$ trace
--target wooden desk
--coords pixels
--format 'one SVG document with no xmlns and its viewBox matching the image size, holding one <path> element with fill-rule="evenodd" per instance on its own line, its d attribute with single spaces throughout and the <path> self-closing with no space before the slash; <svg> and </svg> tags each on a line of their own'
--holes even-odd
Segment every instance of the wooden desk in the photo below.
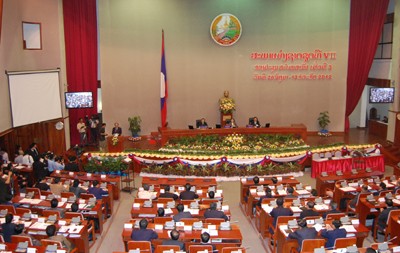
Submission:
<svg viewBox="0 0 400 253">
<path fill-rule="evenodd" d="M 84 216 L 85 217 L 90 217 L 95 218 L 99 220 L 99 230 L 95 232 L 97 232 L 101 234 L 103 230 L 103 223 L 104 221 L 102 209 L 102 204 L 103 204 L 102 200 L 97 200 L 96 204 L 93 208 L 89 209 L 85 208 L 80 210 Z M 24 202 L 24 198 L 23 198 L 19 196 L 15 196 L 12 200 L 13 203 L 19 203 L 28 206 L 27 209 L 28 208 L 35 214 L 42 215 L 42 211 L 50 207 L 51 205 L 49 200 L 41 200 L 40 202 L 33 204 L 31 204 Z M 63 208 L 67 211 L 69 211 L 67 207 L 67 205 L 72 203 L 63 203 L 65 204 L 59 208 Z"/>
<path fill-rule="evenodd" d="M 400 217 L 398 216 L 392 216 L 389 222 L 390 222 L 392 227 L 391 226 L 392 231 L 400 231 Z M 393 244 L 400 245 L 400 238 L 397 234 L 397 239 L 396 237 L 392 242 Z M 394 234 L 393 233 L 390 237 L 390 238 L 394 238 L 396 235 Z"/>
<path fill-rule="evenodd" d="M 96 180 L 100 182 L 106 182 L 112 186 L 113 190 L 113 195 L 112 193 L 113 200 L 119 200 L 120 196 L 120 176 L 114 175 L 105 175 L 91 174 L 91 176 L 88 176 L 88 173 L 82 172 L 78 172 L 54 171 L 51 175 L 51 177 L 58 177 L 72 180 L 77 179 L 81 181 L 92 181 Z"/>
<path fill-rule="evenodd" d="M 140 207 L 133 207 L 132 205 L 131 212 L 131 217 L 134 218 L 140 218 L 138 217 L 145 218 L 152 218 L 157 216 L 157 212 L 158 208 L 157 206 L 157 202 L 153 201 L 153 203 L 152 207 L 143 207 L 143 204 L 140 204 Z M 201 205 L 200 203 L 199 208 L 200 206 L 199 213 L 197 214 L 192 214 L 193 218 L 204 218 L 204 213 L 210 205 Z M 172 214 L 168 214 L 165 216 L 172 216 L 178 213 L 177 209 L 176 208 L 172 208 Z M 231 214 L 229 209 L 223 212 L 230 218 Z"/>
<path fill-rule="evenodd" d="M 378 177 L 382 178 L 384 174 L 384 172 L 378 171 L 373 171 L 368 173 L 364 171 L 361 171 L 357 174 L 353 174 L 350 172 L 344 172 L 342 176 L 338 176 L 334 173 L 328 173 L 328 176 L 324 177 L 319 174 L 317 175 L 316 180 L 316 189 L 319 194 L 324 194 L 327 188 L 334 190 L 336 181 L 343 180 L 353 180 L 363 178 L 369 178 L 378 176 Z"/>
<path fill-rule="evenodd" d="M 231 242 L 238 243 L 240 246 L 242 242 L 242 235 L 240 230 L 238 226 L 234 224 L 231 224 L 231 230 L 218 230 L 218 236 L 211 235 L 211 239 L 221 239 L 221 243 Z M 181 231 L 180 235 L 179 240 L 184 241 L 190 241 L 195 240 L 199 241 L 201 237 L 201 230 L 183 231 L 183 228 L 178 228 L 179 231 Z M 122 239 L 125 245 L 126 245 L 129 240 L 131 240 L 131 234 L 134 228 L 123 228 L 122 235 Z M 165 229 L 161 230 L 154 230 L 157 232 L 159 239 L 169 239 L 170 230 Z M 150 223 L 148 226 L 149 229 L 154 229 L 155 225 L 156 224 Z M 218 244 L 217 242 L 212 244 Z M 219 226 L 216 227 L 219 229 Z"/>
<path fill-rule="evenodd" d="M 241 203 L 242 205 L 246 203 L 245 197 L 248 197 L 247 194 L 251 186 L 255 186 L 254 182 L 253 181 L 253 177 L 249 178 L 242 178 L 240 182 L 240 192 L 241 196 L 240 197 Z M 276 184 L 279 185 L 281 184 L 285 185 L 289 185 L 294 186 L 299 183 L 299 181 L 293 177 L 283 177 L 281 181 Z M 260 179 L 259 185 L 267 186 L 268 185 L 274 185 L 271 180 L 272 176 L 270 177 L 259 177 Z"/>
<path fill-rule="evenodd" d="M 369 202 L 366 198 L 360 198 L 357 206 L 356 209 L 359 216 L 360 224 L 366 225 L 366 219 L 368 215 L 373 213 L 378 217 L 380 213 L 380 208 L 384 208 L 387 206 L 385 202 L 382 202 L 378 201 L 379 197 L 376 196 L 374 197 L 376 202 L 374 203 Z M 399 206 L 398 204 L 394 203 L 393 206 Z"/>
<path fill-rule="evenodd" d="M 386 140 L 387 136 L 388 123 L 382 122 L 384 121 L 373 120 L 369 120 L 368 123 L 368 130 L 369 134 L 375 135 L 379 137 L 384 140 Z"/>
<path fill-rule="evenodd" d="M 6 246 L 6 251 L 8 251 L 15 252 L 15 251 L 17 248 L 18 244 L 16 243 L 0 243 L 1 244 L 5 244 Z M 44 246 L 32 246 L 28 248 L 34 248 L 36 249 L 36 253 L 45 253 L 46 251 L 46 247 Z"/>
<path fill-rule="evenodd" d="M 162 188 L 168 185 L 170 186 L 174 185 L 175 186 L 183 186 L 187 184 L 185 183 L 188 183 L 192 186 L 200 187 L 207 186 L 211 187 L 212 186 L 217 186 L 217 183 L 215 178 L 165 178 L 167 177 L 161 178 L 147 177 L 143 177 L 142 180 L 142 185 L 145 184 L 152 185 L 157 184 L 161 186 Z"/>
<path fill-rule="evenodd" d="M 321 172 L 335 173 L 336 171 L 340 170 L 344 172 L 351 172 L 353 163 L 353 157 L 342 157 L 338 158 L 327 159 L 327 158 L 316 160 L 312 159 L 312 167 L 311 176 L 314 178 L 321 174 Z M 370 168 L 374 171 L 378 171 L 383 172 L 385 171 L 385 166 L 384 159 L 383 155 L 377 154 L 372 154 L 361 158 L 366 162 L 362 163 L 360 169 L 365 170 L 366 168 Z"/>
<path fill-rule="evenodd" d="M 160 129 L 161 137 L 161 146 L 165 145 L 171 138 L 177 138 L 186 136 L 207 135 L 227 135 L 236 133 L 237 134 L 290 134 L 297 135 L 305 141 L 307 138 L 307 127 L 303 124 L 292 124 L 291 126 L 283 127 L 256 128 L 231 128 L 209 129 Z"/>
<path fill-rule="evenodd" d="M 293 239 L 287 239 L 287 238 L 282 228 L 288 224 L 278 224 L 279 230 L 278 228 L 277 234 L 278 232 L 277 249 L 277 253 L 283 253 L 290 252 L 291 247 L 297 248 L 298 246 L 297 240 Z M 357 224 L 359 225 L 353 225 L 356 231 L 355 233 L 354 233 L 357 240 L 357 244 L 356 242 L 357 247 L 362 247 L 364 239 L 368 236 L 369 230 L 368 228 L 361 224 Z"/>
</svg>

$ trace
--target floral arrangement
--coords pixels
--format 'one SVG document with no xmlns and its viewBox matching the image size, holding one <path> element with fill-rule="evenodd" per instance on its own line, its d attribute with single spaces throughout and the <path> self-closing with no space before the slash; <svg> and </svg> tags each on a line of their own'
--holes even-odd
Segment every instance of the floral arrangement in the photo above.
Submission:
<svg viewBox="0 0 400 253">
<path fill-rule="evenodd" d="M 302 170 L 302 166 L 298 164 L 294 163 L 290 163 L 278 164 L 272 163 L 248 165 L 237 165 L 225 162 L 225 163 L 216 164 L 212 165 L 191 165 L 178 163 L 174 164 L 161 164 L 163 165 L 152 164 L 142 167 L 142 172 L 146 173 L 170 175 L 183 176 L 212 176 L 210 177 L 221 176 L 232 177 L 232 176 L 269 175 L 284 174 L 289 173 L 298 172 Z"/>
<path fill-rule="evenodd" d="M 124 157 L 90 157 L 88 160 L 87 164 L 84 165 L 84 170 L 89 173 L 99 172 L 100 173 L 107 173 L 123 171 L 127 169 L 129 165 L 124 162 Z"/>
<path fill-rule="evenodd" d="M 284 151 L 292 153 L 303 152 L 309 148 L 302 139 L 292 135 L 267 134 L 259 135 L 250 135 L 232 134 L 227 136 L 211 135 L 200 135 L 196 136 L 171 139 L 163 148 L 159 149 L 160 152 L 172 154 L 179 154 L 214 155 L 218 156 L 225 155 L 257 155 L 276 154 Z"/>
<path fill-rule="evenodd" d="M 137 137 L 128 137 L 128 140 L 134 142 L 140 141 L 141 139 L 141 137 L 139 136 Z"/>
<path fill-rule="evenodd" d="M 118 136 L 116 135 L 115 134 L 112 138 L 112 145 L 115 146 L 117 145 L 119 140 L 118 141 Z"/>
<path fill-rule="evenodd" d="M 324 129 L 323 129 L 319 131 L 318 134 L 319 136 L 328 137 L 332 135 L 328 130 Z"/>
<path fill-rule="evenodd" d="M 228 97 L 224 97 L 219 100 L 219 108 L 221 112 L 226 114 L 228 113 L 232 113 L 235 109 L 235 103 L 234 99 Z"/>
</svg>

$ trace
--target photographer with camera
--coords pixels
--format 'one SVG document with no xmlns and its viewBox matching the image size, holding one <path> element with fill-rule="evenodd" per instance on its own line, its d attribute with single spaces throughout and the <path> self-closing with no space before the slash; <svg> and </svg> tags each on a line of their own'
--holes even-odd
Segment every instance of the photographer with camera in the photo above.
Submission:
<svg viewBox="0 0 400 253">
<path fill-rule="evenodd" d="M 8 169 L 8 167 L 0 169 L 0 204 L 4 204 L 8 203 L 11 198 L 12 200 L 12 193 L 10 185 L 13 174 L 12 170 Z M 5 171 L 8 174 L 4 174 Z"/>
</svg>

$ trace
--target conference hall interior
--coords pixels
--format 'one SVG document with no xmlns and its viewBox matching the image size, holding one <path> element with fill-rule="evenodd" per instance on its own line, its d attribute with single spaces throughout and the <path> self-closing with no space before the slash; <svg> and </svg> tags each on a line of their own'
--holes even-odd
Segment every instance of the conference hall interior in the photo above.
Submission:
<svg viewBox="0 0 400 253">
<path fill-rule="evenodd" d="M 390 0 L 129 0 L 0 0 L 0 83 L 0 252 L 131 252 L 218 252 L 222 253 L 295 252 L 358 252 L 400 252 L 400 208 L 400 54 L 400 1 Z"/>
</svg>

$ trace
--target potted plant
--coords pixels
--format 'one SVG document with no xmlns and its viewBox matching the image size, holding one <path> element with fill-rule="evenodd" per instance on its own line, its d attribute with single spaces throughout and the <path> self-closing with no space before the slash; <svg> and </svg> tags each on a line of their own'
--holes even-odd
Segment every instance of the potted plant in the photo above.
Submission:
<svg viewBox="0 0 400 253">
<path fill-rule="evenodd" d="M 140 127 L 141 121 L 141 117 L 139 116 L 128 117 L 129 126 L 129 130 L 131 131 L 133 137 L 138 137 L 138 134 L 141 130 L 141 125 Z"/>
<path fill-rule="evenodd" d="M 329 115 L 328 111 L 323 111 L 325 112 L 320 112 L 318 119 L 318 123 L 321 130 L 320 130 L 318 134 L 324 136 L 328 136 L 330 135 L 328 130 L 326 129 L 330 122 Z"/>
</svg>

